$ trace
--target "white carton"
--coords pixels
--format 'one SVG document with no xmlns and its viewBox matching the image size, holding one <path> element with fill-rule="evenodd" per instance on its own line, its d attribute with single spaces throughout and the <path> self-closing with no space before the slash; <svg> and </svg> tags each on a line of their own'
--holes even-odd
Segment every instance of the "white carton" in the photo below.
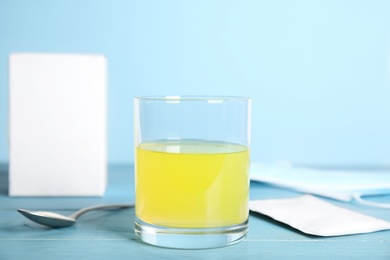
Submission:
<svg viewBox="0 0 390 260">
<path fill-rule="evenodd" d="M 18 53 L 10 55 L 9 65 L 9 196 L 103 196 L 105 191 L 107 178 L 107 146 L 106 142 L 107 78 L 106 60 L 104 56 L 98 55 Z"/>
</svg>

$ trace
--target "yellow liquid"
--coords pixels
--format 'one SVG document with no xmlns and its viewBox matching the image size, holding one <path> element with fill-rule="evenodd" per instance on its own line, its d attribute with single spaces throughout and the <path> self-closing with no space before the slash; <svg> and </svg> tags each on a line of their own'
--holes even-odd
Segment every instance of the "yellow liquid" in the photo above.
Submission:
<svg viewBox="0 0 390 260">
<path fill-rule="evenodd" d="M 249 150 L 244 146 L 230 143 L 183 140 L 140 144 L 136 149 L 136 216 L 144 221 L 151 224 L 174 227 L 195 228 L 204 228 L 234 225 L 245 222 L 248 217 L 249 183 Z"/>
</svg>

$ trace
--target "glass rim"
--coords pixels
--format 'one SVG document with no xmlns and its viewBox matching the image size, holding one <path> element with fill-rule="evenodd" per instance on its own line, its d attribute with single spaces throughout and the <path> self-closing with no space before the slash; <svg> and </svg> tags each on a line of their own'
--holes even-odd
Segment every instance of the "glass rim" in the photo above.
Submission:
<svg viewBox="0 0 390 260">
<path fill-rule="evenodd" d="M 211 95 L 207 96 L 199 95 L 175 95 L 177 96 L 172 95 L 162 96 L 164 95 L 159 95 L 157 96 L 138 96 L 134 97 L 135 100 L 146 101 L 211 101 L 249 101 L 252 99 L 251 98 L 243 96 L 215 96 Z"/>
</svg>

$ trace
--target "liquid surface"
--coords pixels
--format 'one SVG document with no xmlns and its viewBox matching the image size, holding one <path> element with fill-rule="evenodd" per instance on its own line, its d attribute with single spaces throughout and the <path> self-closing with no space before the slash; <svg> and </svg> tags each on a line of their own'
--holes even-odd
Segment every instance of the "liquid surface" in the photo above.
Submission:
<svg viewBox="0 0 390 260">
<path fill-rule="evenodd" d="M 142 143 L 136 149 L 136 216 L 146 222 L 152 224 L 175 227 L 201 228 L 225 226 L 238 224 L 247 220 L 248 216 L 249 181 L 249 150 L 245 146 L 234 144 L 218 142 L 209 142 L 189 140 L 185 141 L 169 141 L 150 143 Z"/>
</svg>

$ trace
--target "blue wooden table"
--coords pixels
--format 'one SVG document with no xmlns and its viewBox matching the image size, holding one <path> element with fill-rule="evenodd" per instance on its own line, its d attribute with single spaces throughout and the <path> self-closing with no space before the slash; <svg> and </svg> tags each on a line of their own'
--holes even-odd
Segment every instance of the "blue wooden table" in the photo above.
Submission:
<svg viewBox="0 0 390 260">
<path fill-rule="evenodd" d="M 6 165 L 0 165 L 0 259 L 142 259 L 296 259 L 390 259 L 390 231 L 383 231 L 374 233 L 357 235 L 325 238 L 306 235 L 287 226 L 279 223 L 259 214 L 251 213 L 248 237 L 242 242 L 228 247 L 203 250 L 179 250 L 160 248 L 144 244 L 136 238 L 133 231 L 134 209 L 128 209 L 117 211 L 100 211 L 90 212 L 80 217 L 76 225 L 68 228 L 58 229 L 50 229 L 31 222 L 18 213 L 15 209 L 22 208 L 37 210 L 46 210 L 66 214 L 70 213 L 82 207 L 95 204 L 133 202 L 134 198 L 133 165 L 113 165 L 109 167 L 109 185 L 105 196 L 101 198 L 48 198 L 8 197 L 8 174 Z M 257 199 L 291 197 L 299 194 L 289 191 L 275 188 L 259 183 L 251 183 L 251 199 Z M 335 201 L 329 201 L 335 204 L 390 221 L 390 210 L 361 206 L 351 203 L 347 204 Z M 378 201 L 390 201 L 390 197 L 380 197 Z"/>
</svg>

